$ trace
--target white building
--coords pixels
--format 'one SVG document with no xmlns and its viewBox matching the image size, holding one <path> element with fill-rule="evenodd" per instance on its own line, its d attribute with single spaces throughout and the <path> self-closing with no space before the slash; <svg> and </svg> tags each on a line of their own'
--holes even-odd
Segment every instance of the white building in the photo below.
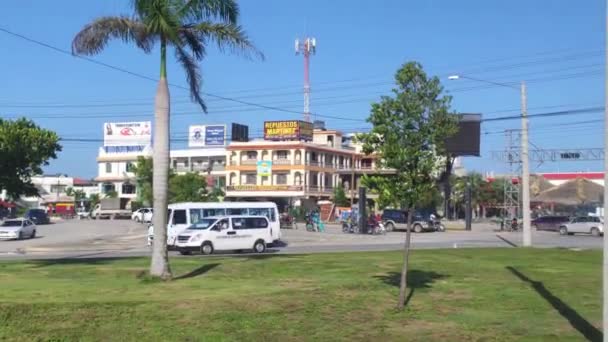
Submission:
<svg viewBox="0 0 608 342">
<path fill-rule="evenodd" d="M 104 194 L 114 190 L 120 198 L 132 200 L 137 197 L 137 192 L 136 177 L 134 171 L 138 157 L 152 158 L 153 150 L 149 147 L 142 150 L 134 150 L 118 152 L 110 151 L 102 147 L 97 158 L 98 168 L 98 175 L 95 179 L 99 184 L 99 193 Z M 170 167 L 178 174 L 183 174 L 189 172 L 195 172 L 208 177 L 208 184 L 223 187 L 225 186 L 225 178 L 226 152 L 225 148 L 199 148 L 193 149 L 174 150 L 170 151 Z"/>
</svg>

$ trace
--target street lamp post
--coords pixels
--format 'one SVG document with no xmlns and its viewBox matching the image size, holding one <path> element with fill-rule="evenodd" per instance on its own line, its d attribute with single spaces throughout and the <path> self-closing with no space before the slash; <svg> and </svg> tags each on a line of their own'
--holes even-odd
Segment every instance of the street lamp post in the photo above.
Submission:
<svg viewBox="0 0 608 342">
<path fill-rule="evenodd" d="M 522 205 L 523 227 L 523 246 L 528 247 L 532 245 L 531 223 L 530 206 L 530 181 L 528 149 L 528 130 L 527 107 L 527 90 L 525 82 L 521 81 L 520 88 L 511 84 L 495 82 L 461 75 L 452 75 L 447 78 L 450 80 L 467 79 L 475 81 L 518 90 L 520 91 L 521 101 L 522 134 L 521 145 L 522 173 Z"/>
</svg>

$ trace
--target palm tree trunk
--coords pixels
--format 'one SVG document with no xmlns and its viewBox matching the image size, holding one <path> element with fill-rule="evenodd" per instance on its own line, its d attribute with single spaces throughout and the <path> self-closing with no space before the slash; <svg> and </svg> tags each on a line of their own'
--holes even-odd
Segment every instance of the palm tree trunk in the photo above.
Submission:
<svg viewBox="0 0 608 342">
<path fill-rule="evenodd" d="M 409 254 L 411 242 L 411 238 L 412 218 L 414 214 L 414 209 L 410 208 L 408 212 L 407 223 L 406 239 L 404 249 L 404 260 L 401 273 L 400 286 L 398 305 L 397 307 L 400 311 L 404 309 L 405 305 L 407 285 L 407 276 L 409 264 Z"/>
<path fill-rule="evenodd" d="M 169 157 L 170 144 L 169 140 L 170 124 L 170 97 L 166 75 L 166 45 L 165 40 L 161 37 L 161 76 L 158 85 L 155 100 L 155 117 L 153 151 L 153 181 L 154 213 L 153 217 L 154 233 L 152 256 L 150 268 L 150 275 L 166 280 L 172 277 L 171 270 L 169 264 L 167 245 L 167 224 Z"/>
</svg>

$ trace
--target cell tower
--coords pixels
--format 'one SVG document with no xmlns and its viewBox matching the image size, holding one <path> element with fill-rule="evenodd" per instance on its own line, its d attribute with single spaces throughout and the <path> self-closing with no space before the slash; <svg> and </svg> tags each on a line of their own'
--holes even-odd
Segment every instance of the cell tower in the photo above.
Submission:
<svg viewBox="0 0 608 342">
<path fill-rule="evenodd" d="M 308 37 L 301 41 L 298 39 L 295 40 L 295 49 L 296 55 L 301 53 L 304 57 L 304 109 L 303 113 L 304 117 L 304 121 L 309 122 L 311 121 L 310 114 L 310 80 L 309 76 L 310 56 L 315 54 L 316 50 L 316 39 Z"/>
</svg>

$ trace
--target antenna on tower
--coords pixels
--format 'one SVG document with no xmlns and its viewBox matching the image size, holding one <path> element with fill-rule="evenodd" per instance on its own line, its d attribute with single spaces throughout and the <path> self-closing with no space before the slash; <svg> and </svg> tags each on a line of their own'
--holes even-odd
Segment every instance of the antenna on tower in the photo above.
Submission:
<svg viewBox="0 0 608 342">
<path fill-rule="evenodd" d="M 295 40 L 295 49 L 296 55 L 302 54 L 304 58 L 304 112 L 303 110 L 304 121 L 309 122 L 311 121 L 310 114 L 310 90 L 311 92 L 310 83 L 309 73 L 310 61 L 310 56 L 316 54 L 316 38 L 306 37 L 301 41 L 298 39 Z"/>
</svg>

